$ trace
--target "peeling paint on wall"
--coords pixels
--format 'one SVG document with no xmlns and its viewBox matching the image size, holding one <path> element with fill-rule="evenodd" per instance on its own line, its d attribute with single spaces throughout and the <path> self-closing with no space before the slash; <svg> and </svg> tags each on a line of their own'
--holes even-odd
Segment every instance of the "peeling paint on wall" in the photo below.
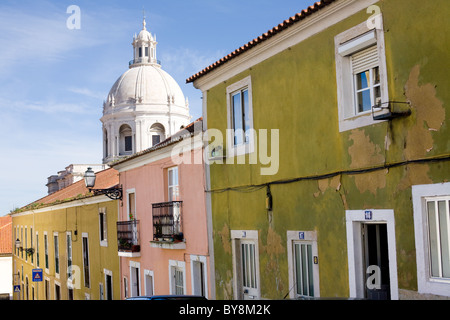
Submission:
<svg viewBox="0 0 450 320">
<path fill-rule="evenodd" d="M 350 168 L 362 168 L 382 164 L 385 160 L 381 147 L 372 142 L 369 135 L 366 135 L 364 130 L 357 129 L 352 131 L 349 138 L 354 143 L 347 149 L 351 158 Z M 360 175 L 355 175 L 354 177 L 356 186 L 361 193 L 368 191 L 375 195 L 378 189 L 382 189 L 386 187 L 386 179 L 387 171 L 378 171 Z"/>
<path fill-rule="evenodd" d="M 438 131 L 442 126 L 445 119 L 445 110 L 441 101 L 436 96 L 436 89 L 435 85 L 429 83 L 424 85 L 419 85 L 420 69 L 420 65 L 416 65 L 411 71 L 409 78 L 405 86 L 405 94 L 408 101 L 411 102 L 411 106 L 416 116 L 416 122 L 413 127 L 409 129 L 406 139 L 406 143 L 404 152 L 407 159 L 412 159 L 424 156 L 433 149 L 434 142 L 432 132 Z"/>
<path fill-rule="evenodd" d="M 404 155 L 407 159 L 415 159 L 423 157 L 433 150 L 434 144 L 433 133 L 439 131 L 442 126 L 445 119 L 445 110 L 442 103 L 436 96 L 436 89 L 434 85 L 429 83 L 424 85 L 419 85 L 420 69 L 420 65 L 416 65 L 411 71 L 409 78 L 405 86 L 405 94 L 411 106 L 416 119 L 415 123 L 408 131 L 405 144 Z M 404 176 L 398 186 L 398 190 L 404 190 L 415 184 L 433 183 L 428 174 L 430 169 L 428 165 L 411 165 L 405 169 Z"/>
<path fill-rule="evenodd" d="M 225 223 L 222 229 L 218 234 L 220 238 L 222 245 L 223 248 L 226 253 L 230 254 L 232 253 L 230 235 L 230 230 L 228 225 L 226 224 Z"/>
<path fill-rule="evenodd" d="M 286 250 L 282 240 L 281 236 L 278 234 L 269 226 L 268 230 L 267 235 L 266 245 L 261 244 L 261 250 L 267 254 L 268 259 L 267 263 L 263 267 L 264 273 L 267 275 L 266 279 L 270 279 L 270 280 L 275 282 L 276 293 L 271 294 L 273 298 L 279 298 L 277 293 L 285 291 L 285 286 L 282 277 L 282 273 L 280 269 L 280 265 L 279 260 L 283 260 L 285 255 Z"/>
<path fill-rule="evenodd" d="M 341 187 L 341 176 L 340 175 L 333 177 L 334 178 L 318 180 L 318 187 L 319 191 L 315 193 L 314 192 L 314 197 L 319 197 L 321 193 L 322 195 L 329 189 L 331 189 L 335 191 L 339 191 Z"/>
</svg>

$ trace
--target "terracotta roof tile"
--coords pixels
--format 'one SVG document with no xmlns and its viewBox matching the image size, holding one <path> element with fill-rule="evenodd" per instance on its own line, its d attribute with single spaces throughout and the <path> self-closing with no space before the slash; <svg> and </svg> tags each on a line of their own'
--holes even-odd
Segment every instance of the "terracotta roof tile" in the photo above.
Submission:
<svg viewBox="0 0 450 320">
<path fill-rule="evenodd" d="M 93 196 L 89 192 L 85 185 L 84 179 L 74 183 L 54 193 L 33 202 L 29 205 L 22 208 L 23 209 L 31 205 L 36 204 L 51 204 L 57 201 L 63 201 L 77 197 L 86 197 Z M 96 180 L 95 189 L 105 189 L 113 187 L 119 184 L 119 176 L 117 170 L 110 168 L 96 173 Z"/>
<path fill-rule="evenodd" d="M 212 64 L 201 71 L 193 75 L 185 81 L 187 83 L 193 82 L 198 79 L 220 66 L 242 54 L 248 50 L 265 41 L 269 39 L 280 32 L 325 7 L 336 1 L 337 0 L 322 0 L 317 2 L 300 12 L 279 24 L 279 25 L 264 33 L 260 36 L 254 39 Z"/>
<path fill-rule="evenodd" d="M 5 217 L 0 217 L 0 255 L 7 254 L 12 254 L 12 217 L 10 216 L 3 216 Z"/>
</svg>

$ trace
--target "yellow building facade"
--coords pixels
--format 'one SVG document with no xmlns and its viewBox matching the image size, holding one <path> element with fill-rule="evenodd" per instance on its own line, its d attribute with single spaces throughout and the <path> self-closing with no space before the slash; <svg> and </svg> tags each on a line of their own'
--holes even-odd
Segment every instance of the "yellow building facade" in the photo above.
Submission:
<svg viewBox="0 0 450 320">
<path fill-rule="evenodd" d="M 117 232 L 118 200 L 111 200 L 105 196 L 80 195 L 74 199 L 57 200 L 50 204 L 37 202 L 12 214 L 13 224 L 13 270 L 14 300 L 109 300 L 120 299 L 120 282 L 119 261 L 117 243 Z M 84 181 L 80 181 L 69 188 L 77 189 Z M 40 273 L 32 271 L 38 269 L 42 269 L 42 279 Z"/>
</svg>

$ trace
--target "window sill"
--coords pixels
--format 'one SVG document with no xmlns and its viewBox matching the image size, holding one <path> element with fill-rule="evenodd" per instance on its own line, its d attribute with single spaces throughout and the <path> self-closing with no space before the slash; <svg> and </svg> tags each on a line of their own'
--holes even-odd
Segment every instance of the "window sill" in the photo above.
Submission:
<svg viewBox="0 0 450 320">
<path fill-rule="evenodd" d="M 186 249 L 186 244 L 185 240 L 177 242 L 173 241 L 150 241 L 150 246 L 154 248 L 168 249 L 175 250 L 182 250 Z"/>
<path fill-rule="evenodd" d="M 377 115 L 381 115 L 383 112 L 378 111 L 373 114 L 372 113 L 371 111 L 366 111 L 368 112 L 361 113 L 357 115 L 351 116 L 342 120 L 340 120 L 339 125 L 339 132 L 343 132 L 359 128 L 376 124 L 387 121 L 388 120 L 375 120 L 373 119 L 373 115 L 377 116 Z"/>
</svg>

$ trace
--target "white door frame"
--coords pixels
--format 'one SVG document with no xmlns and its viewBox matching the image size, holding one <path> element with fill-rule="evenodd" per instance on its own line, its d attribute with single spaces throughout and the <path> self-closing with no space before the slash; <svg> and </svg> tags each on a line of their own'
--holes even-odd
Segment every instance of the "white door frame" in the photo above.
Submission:
<svg viewBox="0 0 450 320">
<path fill-rule="evenodd" d="M 259 255 L 258 234 L 258 230 L 231 230 L 232 251 L 233 263 L 233 279 L 234 299 L 239 300 L 244 299 L 242 280 L 241 263 L 241 241 L 252 241 L 255 245 L 255 253 L 256 275 L 256 295 L 252 298 L 256 300 L 261 299 L 260 276 Z"/>
<path fill-rule="evenodd" d="M 350 297 L 355 298 L 363 298 L 365 289 L 364 264 L 362 253 L 361 225 L 367 223 L 384 223 L 387 225 L 388 247 L 390 282 L 390 295 L 392 300 L 398 300 L 398 282 L 396 252 L 395 225 L 394 210 L 346 210 L 346 217 L 347 244 L 348 252 L 348 263 L 349 281 Z"/>
</svg>

